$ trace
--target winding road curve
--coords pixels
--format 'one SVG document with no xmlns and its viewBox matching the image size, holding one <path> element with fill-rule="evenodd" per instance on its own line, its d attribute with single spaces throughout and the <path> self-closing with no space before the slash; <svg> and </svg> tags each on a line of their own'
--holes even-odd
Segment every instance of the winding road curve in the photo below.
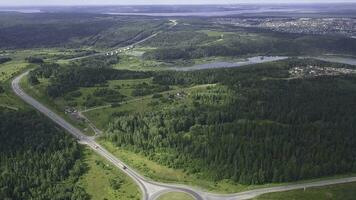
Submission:
<svg viewBox="0 0 356 200">
<path fill-rule="evenodd" d="M 142 194 L 142 200 L 155 200 L 161 195 L 168 192 L 183 192 L 192 196 L 197 200 L 239 200 L 250 199 L 265 193 L 277 192 L 314 187 L 343 183 L 356 182 L 356 177 L 334 179 L 309 183 L 293 184 L 283 186 L 259 189 L 233 194 L 218 194 L 208 193 L 188 186 L 171 184 L 160 183 L 152 181 L 139 174 L 101 146 L 92 138 L 84 135 L 81 131 L 73 126 L 55 113 L 23 91 L 19 84 L 21 79 L 29 73 L 25 72 L 14 79 L 11 84 L 12 89 L 15 94 L 56 123 L 62 127 L 76 138 L 77 138 L 79 143 L 87 145 L 97 153 L 112 163 L 130 177 L 140 187 Z"/>
</svg>

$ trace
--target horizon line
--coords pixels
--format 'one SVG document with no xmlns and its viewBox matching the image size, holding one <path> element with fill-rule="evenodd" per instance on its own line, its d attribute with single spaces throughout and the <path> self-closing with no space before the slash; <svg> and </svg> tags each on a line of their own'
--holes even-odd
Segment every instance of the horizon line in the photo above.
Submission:
<svg viewBox="0 0 356 200">
<path fill-rule="evenodd" d="M 356 2 L 345 1 L 343 2 L 278 2 L 254 3 L 255 2 L 235 3 L 221 3 L 217 4 L 213 3 L 209 4 L 196 3 L 186 4 L 172 4 L 168 3 L 150 4 L 48 4 L 28 5 L 18 5 L 14 4 L 2 5 L 0 3 L 0 7 L 57 7 L 62 6 L 60 7 L 73 6 L 192 6 L 197 5 L 205 6 L 233 5 L 277 5 L 275 4 L 282 5 L 300 5 L 307 4 L 305 5 L 318 4 L 356 4 Z"/>
</svg>

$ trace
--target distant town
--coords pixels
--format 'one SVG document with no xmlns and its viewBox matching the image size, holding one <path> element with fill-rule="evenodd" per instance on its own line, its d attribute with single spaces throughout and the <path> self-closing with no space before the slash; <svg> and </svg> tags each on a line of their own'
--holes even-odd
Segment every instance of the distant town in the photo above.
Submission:
<svg viewBox="0 0 356 200">
<path fill-rule="evenodd" d="M 243 18 L 225 17 L 223 18 L 218 18 L 216 21 L 221 24 L 230 24 L 241 27 L 251 27 L 262 28 L 271 30 L 279 32 L 296 33 L 308 34 L 327 35 L 341 35 L 353 38 L 356 38 L 356 19 L 352 18 Z"/>
<path fill-rule="evenodd" d="M 301 66 L 295 67 L 289 70 L 289 75 L 290 73 L 291 78 L 308 78 L 320 76 L 333 76 L 351 74 L 356 74 L 356 70 L 354 69 L 341 68 L 327 67 L 323 67 L 310 65 L 308 66 Z"/>
</svg>

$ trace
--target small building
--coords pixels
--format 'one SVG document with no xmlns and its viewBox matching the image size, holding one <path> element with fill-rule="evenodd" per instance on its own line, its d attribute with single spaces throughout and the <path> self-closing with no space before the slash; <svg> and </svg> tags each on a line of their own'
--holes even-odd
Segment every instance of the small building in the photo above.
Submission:
<svg viewBox="0 0 356 200">
<path fill-rule="evenodd" d="M 76 113 L 77 111 L 75 108 L 71 107 L 65 107 L 65 114 Z"/>
<path fill-rule="evenodd" d="M 183 92 L 177 92 L 176 95 L 176 97 L 181 98 L 185 97 L 187 95 Z"/>
</svg>

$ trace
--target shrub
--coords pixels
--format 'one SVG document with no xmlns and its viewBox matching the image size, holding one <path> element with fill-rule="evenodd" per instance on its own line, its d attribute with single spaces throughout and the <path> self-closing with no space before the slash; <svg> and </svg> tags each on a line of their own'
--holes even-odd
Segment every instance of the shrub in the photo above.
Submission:
<svg viewBox="0 0 356 200">
<path fill-rule="evenodd" d="M 37 64 L 43 63 L 44 62 L 42 58 L 35 57 L 29 56 L 31 57 L 26 58 L 27 62 Z"/>
<path fill-rule="evenodd" d="M 2 64 L 12 60 L 11 58 L 7 57 L 1 57 L 0 60 L 0 64 Z"/>
</svg>

